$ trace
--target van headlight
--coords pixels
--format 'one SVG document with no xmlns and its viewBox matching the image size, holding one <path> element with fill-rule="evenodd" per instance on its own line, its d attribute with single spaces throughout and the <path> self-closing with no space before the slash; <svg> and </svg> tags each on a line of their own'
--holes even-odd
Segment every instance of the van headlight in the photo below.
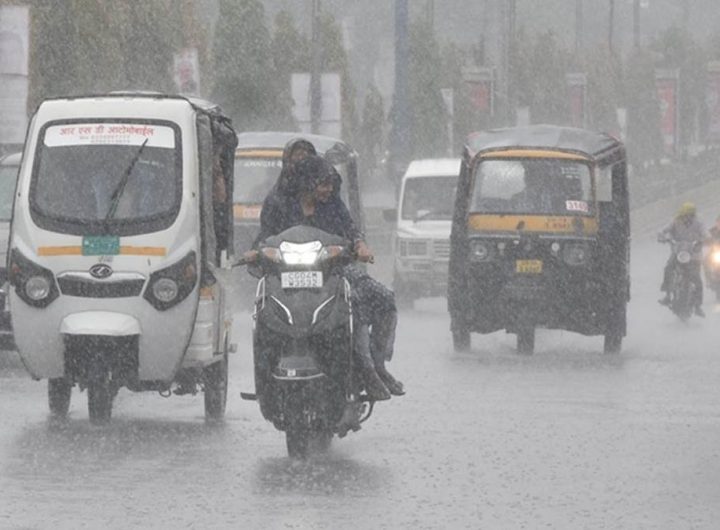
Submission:
<svg viewBox="0 0 720 530">
<path fill-rule="evenodd" d="M 571 266 L 578 266 L 586 264 L 589 260 L 589 247 L 585 244 L 579 243 L 571 243 L 565 245 L 563 249 L 563 259 L 565 263 Z"/>
</svg>

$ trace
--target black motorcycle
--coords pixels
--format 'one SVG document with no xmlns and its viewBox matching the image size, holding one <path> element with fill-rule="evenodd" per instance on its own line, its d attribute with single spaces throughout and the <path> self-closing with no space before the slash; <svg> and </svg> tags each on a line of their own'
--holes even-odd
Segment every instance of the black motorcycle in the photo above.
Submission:
<svg viewBox="0 0 720 530">
<path fill-rule="evenodd" d="M 693 315 L 696 297 L 696 289 L 702 288 L 693 279 L 693 268 L 698 266 L 693 260 L 693 254 L 700 250 L 703 242 L 697 241 L 681 241 L 669 240 L 660 238 L 659 242 L 666 242 L 671 244 L 672 257 L 674 264 L 670 277 L 668 294 L 670 298 L 668 306 L 682 321 L 686 321 Z"/>
<path fill-rule="evenodd" d="M 260 249 L 256 263 L 250 265 L 249 273 L 259 277 L 255 303 L 253 344 L 254 348 L 255 394 L 243 394 L 243 398 L 258 400 L 264 418 L 286 433 L 287 450 L 291 457 L 304 458 L 308 453 L 327 449 L 334 434 L 344 437 L 349 431 L 356 431 L 371 414 L 373 405 L 362 392 L 362 384 L 353 356 L 354 339 L 351 288 L 343 273 L 344 266 L 352 261 L 349 242 L 339 237 L 309 226 L 296 226 L 266 240 Z"/>
</svg>

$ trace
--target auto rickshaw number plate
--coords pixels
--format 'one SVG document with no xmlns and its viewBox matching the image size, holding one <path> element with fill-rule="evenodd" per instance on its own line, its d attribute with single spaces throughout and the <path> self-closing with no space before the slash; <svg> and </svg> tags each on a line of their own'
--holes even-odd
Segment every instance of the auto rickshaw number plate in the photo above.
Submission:
<svg viewBox="0 0 720 530">
<path fill-rule="evenodd" d="M 542 260 L 516 260 L 516 273 L 523 274 L 538 274 L 542 273 L 543 264 Z"/>
<path fill-rule="evenodd" d="M 101 256 L 118 255 L 120 252 L 120 244 L 118 236 L 85 236 L 82 240 L 82 255 L 87 256 Z"/>
<path fill-rule="evenodd" d="M 323 275 L 321 271 L 294 271 L 290 272 L 281 272 L 281 284 L 282 288 L 319 288 L 323 286 Z"/>
</svg>

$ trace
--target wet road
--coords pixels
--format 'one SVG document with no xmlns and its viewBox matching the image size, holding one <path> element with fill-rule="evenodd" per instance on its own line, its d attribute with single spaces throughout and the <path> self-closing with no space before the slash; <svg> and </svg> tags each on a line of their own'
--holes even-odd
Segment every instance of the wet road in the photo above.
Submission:
<svg viewBox="0 0 720 530">
<path fill-rule="evenodd" d="M 636 238 L 629 334 L 622 355 L 604 356 L 601 339 L 556 332 L 539 332 L 534 357 L 516 356 L 512 335 L 473 336 L 472 353 L 453 354 L 443 300 L 423 300 L 401 315 L 396 358 L 390 366 L 407 384 L 409 395 L 378 405 L 372 418 L 360 432 L 336 442 L 328 455 L 299 463 L 285 457 L 284 437 L 263 420 L 255 403 L 240 401 L 240 390 L 251 391 L 248 314 L 237 315 L 236 330 L 240 351 L 231 358 L 232 375 L 226 423 L 213 427 L 203 424 L 201 396 L 164 399 L 156 394 L 119 393 L 111 426 L 99 428 L 88 425 L 85 395 L 74 391 L 70 419 L 64 426 L 48 422 L 45 383 L 33 383 L 11 357 L 0 355 L 0 528 L 502 528 L 717 528 L 720 510 L 720 316 L 708 295 L 706 319 L 682 324 L 656 303 L 658 282 L 667 251 L 647 238 Z"/>
</svg>

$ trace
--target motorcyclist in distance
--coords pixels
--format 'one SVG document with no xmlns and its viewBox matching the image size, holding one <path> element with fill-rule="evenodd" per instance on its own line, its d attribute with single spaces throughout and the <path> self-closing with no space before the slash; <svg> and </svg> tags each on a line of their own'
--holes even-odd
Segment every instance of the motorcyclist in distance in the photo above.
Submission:
<svg viewBox="0 0 720 530">
<path fill-rule="evenodd" d="M 681 206 L 672 222 L 658 234 L 658 241 L 662 242 L 673 241 L 685 241 L 705 243 L 709 238 L 703 225 L 697 218 L 697 211 L 695 205 L 691 202 L 685 202 Z M 703 297 L 703 284 L 700 272 L 702 257 L 702 247 L 700 244 L 698 249 L 694 249 L 691 258 L 691 279 L 697 287 L 695 291 L 694 309 L 696 316 L 705 317 L 702 307 Z M 659 302 L 664 305 L 670 305 L 670 280 L 671 274 L 676 264 L 675 255 L 671 254 L 665 266 L 661 288 L 666 294 Z"/>
</svg>

